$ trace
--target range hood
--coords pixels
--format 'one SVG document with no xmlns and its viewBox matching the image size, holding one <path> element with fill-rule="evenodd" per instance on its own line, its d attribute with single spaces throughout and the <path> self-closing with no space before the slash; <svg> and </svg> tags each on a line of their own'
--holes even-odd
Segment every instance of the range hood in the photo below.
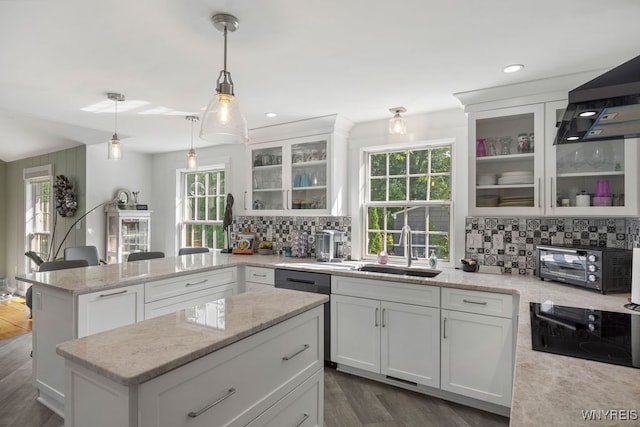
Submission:
<svg viewBox="0 0 640 427">
<path fill-rule="evenodd" d="M 568 94 L 569 104 L 560 123 L 554 144 L 559 144 L 616 139 L 640 136 L 640 56 L 635 58 L 572 90 Z"/>
</svg>

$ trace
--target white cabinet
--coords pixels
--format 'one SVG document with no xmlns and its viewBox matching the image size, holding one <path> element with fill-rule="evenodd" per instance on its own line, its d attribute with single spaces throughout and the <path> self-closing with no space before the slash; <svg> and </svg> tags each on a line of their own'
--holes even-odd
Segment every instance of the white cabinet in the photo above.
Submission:
<svg viewBox="0 0 640 427">
<path fill-rule="evenodd" d="M 245 291 L 256 290 L 265 287 L 273 287 L 275 284 L 275 271 L 273 268 L 269 268 L 252 266 L 245 266 Z"/>
<path fill-rule="evenodd" d="M 442 301 L 441 326 L 442 331 L 441 388 L 451 392 L 507 407 L 511 405 L 513 370 L 514 341 L 512 311 L 512 297 L 507 295 L 442 288 Z"/>
<path fill-rule="evenodd" d="M 53 287 L 40 284 L 33 284 L 33 372 L 34 382 L 39 394 L 38 400 L 58 414 L 63 416 L 65 399 L 64 392 L 63 359 L 56 354 L 56 346 L 62 342 L 137 322 L 149 318 L 231 295 L 237 293 L 237 271 L 235 266 L 222 269 L 190 274 L 173 278 L 152 281 L 103 291 L 77 295 Z"/>
<path fill-rule="evenodd" d="M 567 104 L 566 100 L 545 104 L 547 138 L 549 142 L 546 154 L 547 175 L 546 188 L 548 213 L 553 215 L 580 216 L 596 215 L 601 216 L 629 216 L 638 214 L 638 174 L 636 165 L 639 161 L 638 139 L 625 139 L 552 145 L 557 130 L 555 124 L 561 119 Z M 576 200 L 576 195 L 588 195 L 588 198 L 581 198 L 588 203 L 584 206 Z M 601 191 L 597 190 L 600 182 L 603 186 Z"/>
<path fill-rule="evenodd" d="M 327 215 L 343 215 L 346 209 L 346 157 L 347 135 L 353 123 L 336 115 L 318 118 L 253 130 L 250 135 L 251 143 L 248 147 L 247 168 L 250 172 L 242 208 L 252 214 Z"/>
<path fill-rule="evenodd" d="M 78 338 L 138 322 L 144 319 L 144 285 L 140 284 L 98 292 L 78 295 Z"/>
<path fill-rule="evenodd" d="M 148 319 L 207 302 L 237 294 L 237 269 L 234 267 L 217 270 L 150 282 L 145 283 L 144 300 L 144 318 Z"/>
<path fill-rule="evenodd" d="M 545 138 L 544 125 L 544 105 L 539 103 L 530 105 L 469 113 L 469 185 L 470 189 L 469 212 L 474 215 L 540 215 L 544 212 L 543 197 L 544 161 Z"/>
<path fill-rule="evenodd" d="M 117 419 L 119 426 L 148 427 L 276 425 L 323 425 L 323 391 L 323 307 L 316 307 L 218 350 L 142 383 L 123 386 L 106 377 L 83 368 L 68 358 L 66 364 L 67 390 L 71 398 L 65 410 L 65 426 L 110 425 Z M 96 414 L 106 417 L 96 419 Z"/>
<path fill-rule="evenodd" d="M 146 252 L 150 251 L 151 226 L 151 211 L 135 210 L 122 210 L 115 208 L 107 208 L 106 233 L 106 263 L 121 263 L 126 261 L 129 253 L 138 252 Z"/>
<path fill-rule="evenodd" d="M 373 280 L 364 280 L 333 276 L 332 281 L 331 312 L 331 360 L 337 363 L 415 383 L 435 387 L 439 387 L 439 322 L 440 312 L 437 307 L 431 307 L 379 299 L 411 300 L 412 293 L 417 293 L 417 299 L 412 300 L 418 304 L 420 300 L 433 301 L 432 295 L 439 295 L 436 287 L 417 285 L 411 285 Z M 348 296 L 358 294 L 359 290 L 363 291 L 360 296 Z M 378 299 L 369 298 L 378 294 Z M 348 295 L 338 294 L 342 292 Z"/>
<path fill-rule="evenodd" d="M 469 174 L 470 196 L 469 211 L 471 215 L 521 215 L 528 216 L 551 215 L 578 216 L 626 216 L 638 214 L 638 172 L 635 166 L 639 160 L 638 139 L 625 139 L 553 145 L 557 131 L 556 124 L 562 117 L 568 101 L 560 100 L 513 107 L 473 112 L 469 114 Z M 587 206 L 581 206 L 576 200 L 576 195 L 589 195 Z M 519 144 L 519 140 L 528 141 L 528 151 L 525 145 Z"/>
<path fill-rule="evenodd" d="M 308 214 L 330 212 L 334 197 L 333 184 L 334 158 L 344 154 L 334 152 L 331 135 L 320 135 L 311 137 L 298 138 L 284 142 L 258 144 L 250 147 L 251 178 L 250 201 L 248 208 L 254 211 L 274 211 L 283 210 Z"/>
</svg>

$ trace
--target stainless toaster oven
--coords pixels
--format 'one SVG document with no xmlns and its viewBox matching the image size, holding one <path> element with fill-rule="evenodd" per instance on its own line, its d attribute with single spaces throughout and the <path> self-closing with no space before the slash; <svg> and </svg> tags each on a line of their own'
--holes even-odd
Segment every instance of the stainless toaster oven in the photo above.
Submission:
<svg viewBox="0 0 640 427">
<path fill-rule="evenodd" d="M 541 278 L 583 287 L 604 293 L 623 292 L 631 292 L 632 250 L 603 247 L 569 246 L 537 245 L 536 250 L 536 275 Z"/>
</svg>

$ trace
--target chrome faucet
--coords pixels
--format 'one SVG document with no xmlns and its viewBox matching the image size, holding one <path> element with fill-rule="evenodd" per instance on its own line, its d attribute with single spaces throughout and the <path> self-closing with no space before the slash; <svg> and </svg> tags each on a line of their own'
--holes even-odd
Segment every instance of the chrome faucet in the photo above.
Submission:
<svg viewBox="0 0 640 427">
<path fill-rule="evenodd" d="M 406 224 L 401 228 L 400 243 L 404 245 L 406 249 L 405 253 L 407 257 L 407 267 L 411 267 L 413 257 L 412 238 L 410 225 Z"/>
</svg>

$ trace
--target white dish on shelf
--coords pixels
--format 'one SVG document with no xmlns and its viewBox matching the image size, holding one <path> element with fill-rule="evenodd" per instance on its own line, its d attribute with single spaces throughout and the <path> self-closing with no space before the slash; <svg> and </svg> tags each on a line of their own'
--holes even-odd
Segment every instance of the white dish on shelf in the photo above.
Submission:
<svg viewBox="0 0 640 427">
<path fill-rule="evenodd" d="M 483 174 L 478 176 L 477 185 L 495 185 L 497 181 L 497 176 L 494 174 Z"/>
<path fill-rule="evenodd" d="M 533 172 L 531 171 L 506 171 L 508 172 L 503 172 L 501 175 L 501 177 L 505 177 L 522 176 L 533 176 Z"/>
<path fill-rule="evenodd" d="M 527 184 L 532 184 L 534 181 L 533 176 L 515 176 L 511 177 L 502 177 L 498 179 L 498 184 L 500 185 L 504 185 Z"/>
</svg>

